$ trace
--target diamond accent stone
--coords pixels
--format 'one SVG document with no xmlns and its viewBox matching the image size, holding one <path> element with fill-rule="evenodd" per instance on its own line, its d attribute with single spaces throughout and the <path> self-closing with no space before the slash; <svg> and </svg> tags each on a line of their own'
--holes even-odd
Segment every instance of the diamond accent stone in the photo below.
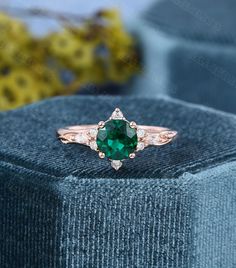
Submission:
<svg viewBox="0 0 236 268">
<path fill-rule="evenodd" d="M 87 135 L 83 134 L 77 134 L 75 137 L 75 141 L 78 143 L 87 145 L 89 143 L 89 139 Z"/>
<path fill-rule="evenodd" d="M 97 129 L 92 129 L 89 131 L 90 137 L 95 138 L 96 138 L 98 131 Z"/>
<path fill-rule="evenodd" d="M 145 144 L 143 142 L 139 142 L 137 145 L 137 150 L 139 151 L 144 149 L 145 148 Z"/>
<path fill-rule="evenodd" d="M 96 151 L 98 149 L 96 141 L 91 141 L 89 145 L 91 149 Z"/>
<path fill-rule="evenodd" d="M 142 129 L 138 129 L 137 131 L 137 135 L 139 138 L 143 138 L 145 135 L 145 131 Z"/>
<path fill-rule="evenodd" d="M 161 145 L 169 143 L 176 135 L 178 133 L 175 131 L 162 131 L 164 132 L 153 134 L 149 134 L 147 137 L 147 143 L 150 145 Z"/>
<path fill-rule="evenodd" d="M 152 135 L 148 135 L 147 140 L 148 144 L 153 145 L 155 145 L 159 143 L 159 135 L 157 134 L 150 134 Z"/>
<path fill-rule="evenodd" d="M 120 109 L 116 108 L 114 112 L 112 114 L 111 119 L 124 119 L 124 116 Z"/>
<path fill-rule="evenodd" d="M 116 170 L 120 169 L 122 165 L 122 162 L 119 160 L 112 160 L 111 162 L 111 166 Z"/>
</svg>

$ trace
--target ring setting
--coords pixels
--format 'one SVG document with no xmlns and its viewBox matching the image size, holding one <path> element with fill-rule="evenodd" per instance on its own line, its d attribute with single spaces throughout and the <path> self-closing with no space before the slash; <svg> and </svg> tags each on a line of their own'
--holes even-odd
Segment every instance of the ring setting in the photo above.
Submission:
<svg viewBox="0 0 236 268">
<path fill-rule="evenodd" d="M 66 144 L 71 143 L 76 143 L 88 146 L 93 150 L 96 151 L 101 159 L 108 158 L 111 162 L 111 166 L 117 171 L 122 165 L 124 160 L 129 158 L 132 159 L 136 157 L 136 153 L 143 150 L 149 146 L 158 146 L 166 144 L 172 141 L 177 136 L 177 132 L 164 127 L 154 126 L 148 126 L 138 125 L 136 122 L 127 120 L 120 109 L 116 108 L 110 117 L 107 121 L 101 121 L 97 124 L 93 125 L 79 125 L 58 129 L 58 136 L 61 141 Z"/>
</svg>

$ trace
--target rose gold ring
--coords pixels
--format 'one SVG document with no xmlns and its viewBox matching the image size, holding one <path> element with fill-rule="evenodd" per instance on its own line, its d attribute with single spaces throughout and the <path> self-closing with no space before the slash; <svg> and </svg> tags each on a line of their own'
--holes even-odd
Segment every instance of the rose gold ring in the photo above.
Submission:
<svg viewBox="0 0 236 268">
<path fill-rule="evenodd" d="M 120 109 L 116 108 L 109 119 L 106 121 L 101 121 L 97 124 L 91 125 L 79 125 L 63 128 L 58 130 L 59 139 L 65 144 L 72 143 L 76 143 L 88 146 L 93 150 L 97 152 L 100 158 L 107 158 L 111 161 L 111 165 L 114 169 L 118 170 L 122 165 L 123 160 L 129 158 L 133 159 L 136 155 L 137 152 L 142 150 L 148 146 L 158 146 L 166 144 L 172 141 L 177 136 L 177 132 L 164 127 L 138 125 L 133 121 L 128 121 L 124 116 Z"/>
</svg>

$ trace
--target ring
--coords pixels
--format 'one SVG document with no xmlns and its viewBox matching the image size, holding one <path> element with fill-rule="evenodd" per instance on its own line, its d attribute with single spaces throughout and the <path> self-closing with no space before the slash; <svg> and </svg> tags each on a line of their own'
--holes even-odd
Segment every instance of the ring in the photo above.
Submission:
<svg viewBox="0 0 236 268">
<path fill-rule="evenodd" d="M 138 125 L 133 121 L 128 121 L 124 116 L 120 109 L 116 108 L 109 119 L 106 121 L 101 121 L 97 124 L 91 125 L 80 125 L 63 128 L 58 130 L 59 139 L 65 144 L 72 143 L 76 143 L 88 146 L 93 150 L 96 151 L 101 159 L 108 158 L 111 162 L 111 166 L 117 171 L 122 165 L 123 160 L 129 158 L 133 159 L 136 155 L 136 152 L 143 150 L 148 146 L 158 146 L 166 144 L 172 141 L 176 136 L 178 132 L 163 127 Z"/>
</svg>

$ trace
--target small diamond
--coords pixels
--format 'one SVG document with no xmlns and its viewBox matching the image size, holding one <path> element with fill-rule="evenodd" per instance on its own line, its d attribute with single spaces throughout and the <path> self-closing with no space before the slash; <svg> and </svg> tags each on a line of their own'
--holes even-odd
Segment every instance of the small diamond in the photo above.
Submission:
<svg viewBox="0 0 236 268">
<path fill-rule="evenodd" d="M 112 114 L 111 118 L 114 119 L 123 119 L 124 118 L 123 114 L 120 109 L 116 108 L 114 112 Z"/>
<path fill-rule="evenodd" d="M 112 160 L 111 165 L 115 170 L 117 170 L 122 166 L 122 162 L 119 160 Z"/>
<path fill-rule="evenodd" d="M 137 150 L 139 151 L 144 149 L 145 148 L 145 144 L 143 142 L 139 142 L 137 145 Z"/>
<path fill-rule="evenodd" d="M 95 129 L 91 129 L 89 132 L 89 133 L 92 138 L 96 138 L 98 131 Z"/>
<path fill-rule="evenodd" d="M 79 134 L 75 136 L 75 141 L 78 143 L 82 144 L 86 144 L 87 146 L 88 142 L 88 136 L 83 134 Z"/>
<path fill-rule="evenodd" d="M 137 134 L 139 138 L 143 138 L 145 135 L 145 131 L 142 129 L 138 129 L 137 132 Z"/>
<path fill-rule="evenodd" d="M 89 144 L 91 149 L 96 151 L 97 149 L 97 145 L 96 141 L 91 141 L 90 144 Z"/>
<path fill-rule="evenodd" d="M 148 143 L 151 145 L 155 145 L 159 143 L 159 135 L 151 134 L 153 135 L 149 135 L 148 138 Z"/>
</svg>

